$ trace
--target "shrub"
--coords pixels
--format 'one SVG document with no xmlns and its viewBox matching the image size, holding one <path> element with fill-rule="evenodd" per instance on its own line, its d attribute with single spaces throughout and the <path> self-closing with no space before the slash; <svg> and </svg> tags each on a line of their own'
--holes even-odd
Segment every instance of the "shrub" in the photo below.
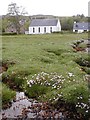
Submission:
<svg viewBox="0 0 90 120">
<path fill-rule="evenodd" d="M 2 32 L 2 35 L 17 35 L 17 33 L 15 32 L 10 33 Z"/>
</svg>

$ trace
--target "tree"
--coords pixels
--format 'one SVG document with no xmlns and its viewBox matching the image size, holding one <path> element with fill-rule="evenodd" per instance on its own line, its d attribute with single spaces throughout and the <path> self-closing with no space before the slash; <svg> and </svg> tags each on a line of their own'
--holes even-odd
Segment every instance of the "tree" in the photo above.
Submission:
<svg viewBox="0 0 90 120">
<path fill-rule="evenodd" d="M 62 31 L 63 30 L 67 30 L 72 31 L 73 27 L 73 22 L 74 22 L 72 18 L 73 17 L 63 17 L 61 20 Z"/>
<path fill-rule="evenodd" d="M 27 14 L 25 11 L 25 9 L 21 7 L 17 6 L 17 4 L 16 3 L 12 3 L 8 5 L 8 16 L 10 17 L 8 17 L 11 25 L 12 23 L 16 29 L 18 35 L 19 33 L 20 35 L 20 29 L 21 25 L 20 20 L 23 15 Z"/>
</svg>

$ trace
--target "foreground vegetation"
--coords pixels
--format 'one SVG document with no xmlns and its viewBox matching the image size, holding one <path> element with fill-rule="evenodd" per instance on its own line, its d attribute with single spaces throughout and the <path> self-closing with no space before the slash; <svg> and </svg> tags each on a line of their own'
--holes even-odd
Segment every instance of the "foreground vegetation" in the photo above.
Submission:
<svg viewBox="0 0 90 120">
<path fill-rule="evenodd" d="M 15 90 L 16 89 L 24 91 L 29 97 L 35 98 L 39 100 L 40 101 L 49 101 L 53 104 L 57 104 L 60 100 L 62 100 L 68 103 L 74 104 L 77 109 L 80 112 L 84 114 L 88 114 L 89 104 L 89 97 L 88 83 L 86 80 L 86 71 L 82 70 L 80 65 L 76 61 L 80 58 L 88 58 L 88 54 L 84 52 L 77 52 L 72 49 L 71 44 L 77 40 L 83 39 L 87 39 L 88 38 L 88 34 L 87 33 L 79 34 L 74 34 L 70 33 L 66 34 L 56 33 L 52 33 L 54 34 L 38 35 L 25 35 L 3 36 L 2 38 L 3 44 L 2 49 L 3 59 L 3 63 L 7 63 L 8 68 L 6 72 L 4 70 L 2 78 L 2 82 L 7 83 L 7 85 L 11 88 Z M 7 101 L 5 96 L 4 98 L 3 99 L 3 104 Z M 10 97 L 9 95 L 7 96 L 7 91 L 6 93 L 6 97 Z M 13 93 L 12 97 L 16 94 L 12 92 Z M 5 90 L 4 93 L 5 95 Z"/>
</svg>

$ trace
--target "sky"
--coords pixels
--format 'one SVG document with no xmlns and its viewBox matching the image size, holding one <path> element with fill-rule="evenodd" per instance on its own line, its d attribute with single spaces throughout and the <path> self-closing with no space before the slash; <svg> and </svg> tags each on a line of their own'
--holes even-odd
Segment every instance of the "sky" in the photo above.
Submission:
<svg viewBox="0 0 90 120">
<path fill-rule="evenodd" d="M 19 6 L 21 6 L 25 8 L 26 12 L 28 12 L 28 15 L 35 15 L 40 14 L 47 15 L 62 16 L 71 16 L 79 14 L 85 14 L 83 15 L 88 16 L 88 3 L 90 0 L 2 0 L 0 4 L 0 15 L 4 15 L 8 13 L 8 5 L 12 2 L 16 3 Z"/>
</svg>

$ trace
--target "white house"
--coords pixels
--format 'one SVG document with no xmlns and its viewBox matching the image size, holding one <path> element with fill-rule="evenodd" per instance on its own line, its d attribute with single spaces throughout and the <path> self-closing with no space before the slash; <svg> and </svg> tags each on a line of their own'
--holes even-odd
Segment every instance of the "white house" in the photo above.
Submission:
<svg viewBox="0 0 90 120">
<path fill-rule="evenodd" d="M 73 32 L 82 33 L 82 32 L 86 32 L 90 31 L 90 23 L 86 22 L 74 22 L 73 28 Z"/>
<path fill-rule="evenodd" d="M 48 33 L 57 32 L 61 31 L 61 27 L 60 22 L 58 19 L 32 19 L 32 20 L 29 27 L 29 34 L 44 34 Z"/>
</svg>

